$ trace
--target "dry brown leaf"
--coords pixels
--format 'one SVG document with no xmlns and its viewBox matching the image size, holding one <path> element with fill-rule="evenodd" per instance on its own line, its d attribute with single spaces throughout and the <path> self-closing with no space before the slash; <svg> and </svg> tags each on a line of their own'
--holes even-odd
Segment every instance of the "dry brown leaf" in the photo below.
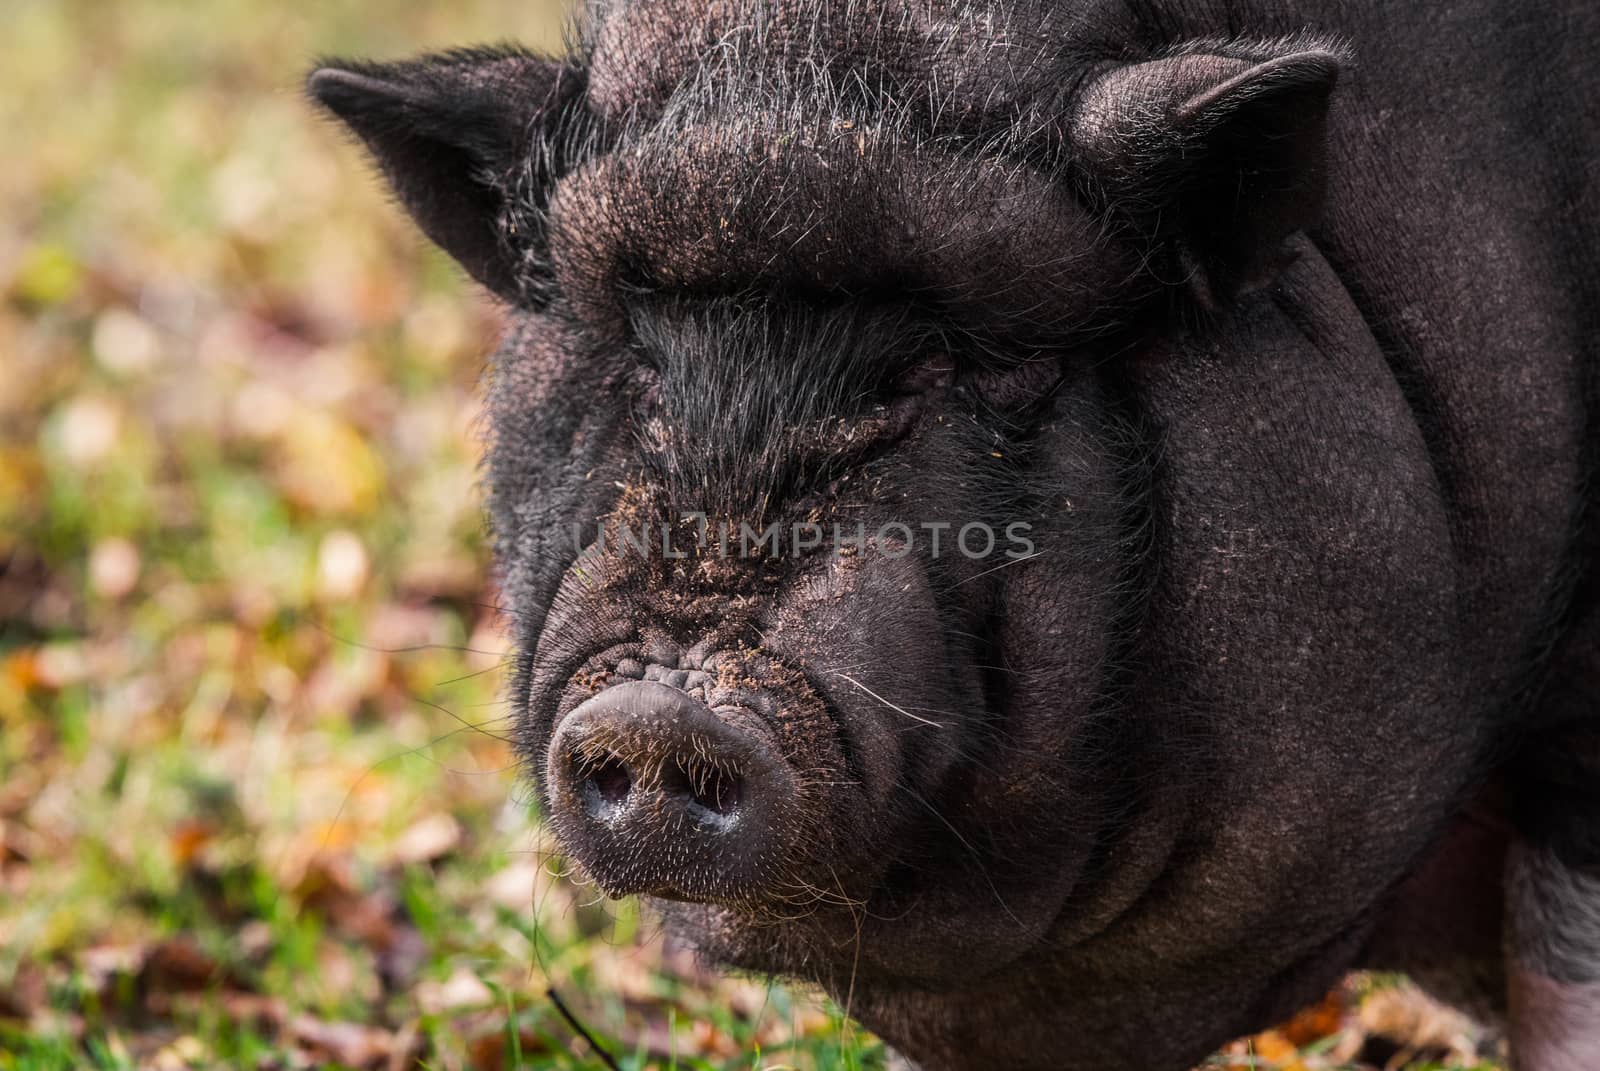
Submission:
<svg viewBox="0 0 1600 1071">
<path fill-rule="evenodd" d="M 156 1053 L 148 1065 L 154 1071 L 187 1071 L 191 1068 L 208 1064 L 210 1053 L 203 1041 L 193 1035 L 184 1035 L 176 1039 Z"/>
<path fill-rule="evenodd" d="M 1369 1033 L 1386 1039 L 1401 1047 L 1403 1056 L 1421 1053 L 1441 1053 L 1448 1062 L 1470 1065 L 1479 1061 L 1478 1040 L 1482 1032 L 1468 1016 L 1435 1000 L 1413 984 L 1408 983 L 1375 990 L 1362 1003 L 1357 1016 L 1361 1027 Z"/>
<path fill-rule="evenodd" d="M 1347 992 L 1341 987 L 1332 991 L 1319 1003 L 1301 1011 L 1286 1023 L 1277 1029 L 1291 1044 L 1303 1048 L 1338 1033 L 1349 1025 L 1352 1011 Z"/>
<path fill-rule="evenodd" d="M 460 967 L 443 982 L 425 981 L 416 986 L 414 994 L 418 1006 L 424 1013 L 437 1014 L 458 1010 L 480 1008 L 494 1003 L 495 998 L 492 992 L 480 978 L 465 967 Z"/>
<path fill-rule="evenodd" d="M 149 949 L 139 972 L 138 983 L 140 991 L 147 995 L 193 992 L 208 989 L 224 980 L 225 969 L 202 950 L 194 939 L 186 935 L 179 935 L 168 939 Z"/>
<path fill-rule="evenodd" d="M 469 1065 L 476 1071 L 515 1071 L 525 1065 L 528 1057 L 550 1054 L 552 1050 L 547 1040 L 530 1030 L 524 1029 L 518 1031 L 516 1048 L 514 1052 L 506 1030 L 502 1027 L 478 1035 L 468 1042 Z M 519 1053 L 525 1063 L 519 1064 L 515 1058 Z"/>
<path fill-rule="evenodd" d="M 382 1029 L 349 1022 L 319 1020 L 310 1016 L 302 1015 L 293 1018 L 288 1025 L 289 1034 L 300 1044 L 335 1062 L 358 1068 L 373 1067 L 387 1063 L 397 1041 L 392 1033 Z"/>
<path fill-rule="evenodd" d="M 485 885 L 485 893 L 490 901 L 509 910 L 526 912 L 533 908 L 540 878 L 541 866 L 536 862 L 525 860 L 513 863 L 492 876 Z"/>
<path fill-rule="evenodd" d="M 693 1024 L 689 1033 L 694 1052 L 700 1055 L 725 1059 L 731 1059 L 739 1055 L 741 1049 L 738 1043 L 726 1033 L 718 1029 L 707 1020 L 697 1019 Z"/>
<path fill-rule="evenodd" d="M 213 840 L 217 832 L 216 826 L 203 820 L 187 820 L 179 824 L 169 836 L 169 848 L 176 863 L 181 866 L 186 866 L 193 862 L 202 849 Z"/>
<path fill-rule="evenodd" d="M 43 969 L 24 961 L 17 969 L 9 987 L 0 988 L 0 1018 L 28 1019 L 46 1006 L 48 997 L 47 982 Z"/>
<path fill-rule="evenodd" d="M 435 861 L 449 854 L 459 846 L 463 835 L 460 825 L 452 815 L 440 813 L 426 816 L 415 822 L 395 840 L 390 849 L 390 857 L 396 862 L 403 864 L 415 864 Z"/>
</svg>

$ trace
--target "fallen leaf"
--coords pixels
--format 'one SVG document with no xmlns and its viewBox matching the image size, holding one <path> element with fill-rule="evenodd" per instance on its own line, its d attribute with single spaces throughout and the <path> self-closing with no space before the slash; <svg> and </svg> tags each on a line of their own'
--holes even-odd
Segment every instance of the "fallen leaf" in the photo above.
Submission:
<svg viewBox="0 0 1600 1071">
<path fill-rule="evenodd" d="M 192 936 L 180 935 L 161 942 L 149 950 L 140 969 L 138 979 L 140 990 L 146 994 L 164 994 L 199 991 L 212 987 L 223 979 L 224 969 L 201 949 Z"/>
<path fill-rule="evenodd" d="M 138 583 L 141 570 L 141 558 L 138 548 L 127 539 L 115 537 L 98 541 L 91 550 L 88 568 L 90 589 L 97 595 L 108 600 L 119 600 L 131 593 Z"/>
<path fill-rule="evenodd" d="M 395 1046 L 395 1037 L 386 1030 L 349 1022 L 320 1020 L 309 1016 L 301 1015 L 293 1018 L 288 1025 L 291 1036 L 301 1044 L 307 1046 L 333 1062 L 359 1068 L 370 1067 L 387 1061 Z"/>
<path fill-rule="evenodd" d="M 111 402 L 102 398 L 90 396 L 77 398 L 68 403 L 61 412 L 59 420 L 59 440 L 62 452 L 70 464 L 80 469 L 92 467 L 110 454 L 117 444 L 122 420 L 120 410 Z"/>
<path fill-rule="evenodd" d="M 518 1028 L 513 1048 L 511 1033 L 503 1026 L 485 1032 L 471 1039 L 467 1047 L 472 1071 L 516 1071 L 527 1064 L 517 1062 L 518 1055 L 525 1061 L 528 1057 L 546 1055 L 553 1051 L 547 1039 L 527 1028 Z"/>
<path fill-rule="evenodd" d="M 1358 1015 L 1359 1024 L 1367 1033 L 1381 1037 L 1401 1047 L 1403 1054 L 1429 1053 L 1443 1056 L 1446 1062 L 1471 1066 L 1479 1061 L 1478 1040 L 1482 1032 L 1468 1016 L 1437 1001 L 1412 983 L 1373 990 L 1362 1003 Z"/>
<path fill-rule="evenodd" d="M 280 489 L 298 507 L 312 514 L 358 515 L 368 513 L 376 505 L 383 483 L 383 465 L 359 431 L 332 413 L 304 409 L 295 413 L 278 443 L 274 469 Z"/>
<path fill-rule="evenodd" d="M 18 967 L 9 987 L 0 988 L 0 1018 L 29 1019 L 37 1012 L 45 1008 L 48 998 L 47 981 L 43 971 L 35 965 L 25 962 Z"/>
<path fill-rule="evenodd" d="M 1341 988 L 1336 988 L 1317 1004 L 1300 1012 L 1277 1030 L 1292 1044 L 1302 1048 L 1338 1033 L 1347 1026 L 1352 1011 L 1346 992 Z"/>
<path fill-rule="evenodd" d="M 175 861 L 181 866 L 188 866 L 206 845 L 215 837 L 217 830 L 212 824 L 201 820 L 188 820 L 178 824 L 169 837 L 169 847 Z"/>
<path fill-rule="evenodd" d="M 441 813 L 426 816 L 414 823 L 395 840 L 390 849 L 390 857 L 396 862 L 404 864 L 431 862 L 447 855 L 459 845 L 462 835 L 460 824 L 450 815 Z"/>
<path fill-rule="evenodd" d="M 325 535 L 319 545 L 317 560 L 317 590 L 320 597 L 331 602 L 347 601 L 355 597 L 366 583 L 370 570 L 370 563 L 367 551 L 359 536 L 341 528 Z"/>
<path fill-rule="evenodd" d="M 156 1053 L 149 1066 L 156 1071 L 188 1071 L 192 1067 L 208 1064 L 209 1051 L 202 1040 L 192 1035 L 183 1035 Z"/>
<path fill-rule="evenodd" d="M 518 911 L 532 910 L 541 868 L 538 863 L 530 861 L 518 861 L 494 874 L 485 885 L 485 893 L 490 901 L 509 910 Z"/>
<path fill-rule="evenodd" d="M 454 1010 L 482 1007 L 494 1002 L 494 995 L 485 983 L 467 968 L 461 966 L 444 982 L 425 981 L 415 988 L 415 998 L 419 1007 L 425 1013 L 438 1014 Z"/>
</svg>

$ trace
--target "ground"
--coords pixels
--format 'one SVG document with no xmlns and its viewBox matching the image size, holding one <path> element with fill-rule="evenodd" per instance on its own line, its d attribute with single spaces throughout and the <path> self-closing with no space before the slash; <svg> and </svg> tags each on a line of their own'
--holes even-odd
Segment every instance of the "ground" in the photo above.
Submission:
<svg viewBox="0 0 1600 1071">
<path fill-rule="evenodd" d="M 482 355 L 496 331 L 495 311 L 414 235 L 349 146 L 301 100 L 299 76 L 317 53 L 385 55 L 507 36 L 556 47 L 558 13 L 536 0 L 326 0 L 312 5 L 260 0 L 12 0 L 0 85 L 0 769 L 0 1068 L 593 1068 L 605 1066 L 584 1031 L 622 1068 L 881 1068 L 882 1048 L 814 993 L 755 979 L 718 979 L 660 941 L 631 905 L 607 903 L 563 872 L 509 763 L 499 673 L 504 653 L 481 528 L 475 417 Z M 1232 1046 L 1213 1065 L 1317 1069 L 1394 1058 L 1396 1067 L 1467 1067 L 1493 1044 L 1391 978 L 1357 978 L 1293 1025 Z"/>
</svg>

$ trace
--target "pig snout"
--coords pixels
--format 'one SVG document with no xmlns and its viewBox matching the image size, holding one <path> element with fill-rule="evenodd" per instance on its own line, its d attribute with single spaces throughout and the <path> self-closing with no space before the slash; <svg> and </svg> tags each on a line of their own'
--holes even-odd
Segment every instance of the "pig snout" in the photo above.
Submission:
<svg viewBox="0 0 1600 1071">
<path fill-rule="evenodd" d="M 757 720 L 736 708 L 715 710 L 671 684 L 645 680 L 609 686 L 562 717 L 550 743 L 545 764 L 553 819 L 562 843 L 604 891 L 614 896 L 642 893 L 674 899 L 728 902 L 761 895 L 772 882 L 777 864 L 791 851 L 798 795 L 795 777 Z"/>
</svg>

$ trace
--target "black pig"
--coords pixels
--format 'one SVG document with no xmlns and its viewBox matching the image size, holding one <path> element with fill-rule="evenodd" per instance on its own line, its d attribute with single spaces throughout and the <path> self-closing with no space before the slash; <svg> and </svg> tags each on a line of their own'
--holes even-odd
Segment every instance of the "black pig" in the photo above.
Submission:
<svg viewBox="0 0 1600 1071">
<path fill-rule="evenodd" d="M 818 980 L 911 1063 L 924 1068 L 1178 1069 L 1307 1003 L 1354 965 L 1401 968 L 1487 1014 L 1502 1008 L 1522 1071 L 1600 1069 L 1600 617 L 1595 598 L 1596 349 L 1600 338 L 1600 7 L 1571 2 L 1422 4 L 1222 0 L 636 0 L 591 11 L 569 60 L 494 47 L 389 64 L 329 62 L 311 76 L 310 93 L 361 138 L 420 227 L 511 309 L 494 370 L 489 488 L 498 552 L 521 649 L 512 690 L 519 744 L 558 840 L 603 891 L 656 897 L 669 926 L 721 963 Z"/>
</svg>

